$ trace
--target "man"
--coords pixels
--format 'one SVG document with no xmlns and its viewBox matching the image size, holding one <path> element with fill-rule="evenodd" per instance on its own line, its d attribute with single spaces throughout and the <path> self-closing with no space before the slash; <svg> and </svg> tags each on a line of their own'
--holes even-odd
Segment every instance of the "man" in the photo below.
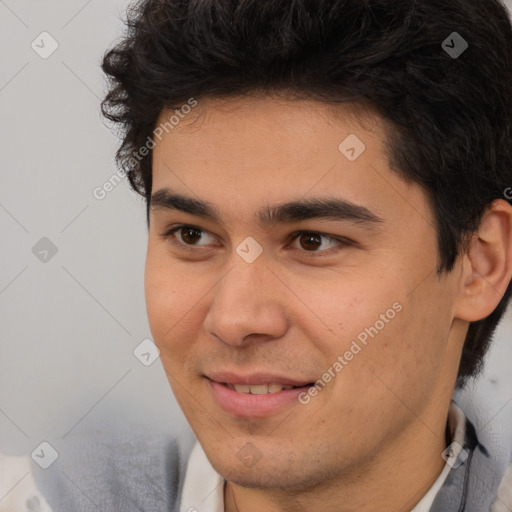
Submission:
<svg viewBox="0 0 512 512">
<path fill-rule="evenodd" d="M 133 7 L 127 37 L 105 56 L 103 66 L 111 85 L 103 106 L 104 114 L 126 130 L 117 158 L 134 188 L 146 198 L 149 232 L 146 272 L 146 299 L 151 330 L 172 390 L 198 441 L 190 454 L 174 444 L 166 451 L 166 476 L 161 500 L 156 500 L 149 475 L 130 490 L 130 468 L 126 469 L 125 487 L 102 485 L 97 503 L 110 503 L 108 510 L 239 511 L 433 512 L 511 510 L 504 476 L 509 457 L 502 441 L 475 427 L 479 417 L 469 417 L 451 398 L 477 372 L 512 291 L 512 210 L 506 192 L 512 181 L 512 30 L 505 7 L 496 0 L 390 1 L 146 0 Z M 66 497 L 66 509 L 87 510 Z M 78 492 L 64 484 L 61 495 Z"/>
</svg>

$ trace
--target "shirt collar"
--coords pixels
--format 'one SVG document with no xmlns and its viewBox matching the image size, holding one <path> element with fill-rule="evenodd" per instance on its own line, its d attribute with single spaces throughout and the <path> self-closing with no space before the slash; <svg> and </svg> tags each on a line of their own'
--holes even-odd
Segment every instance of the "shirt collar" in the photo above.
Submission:
<svg viewBox="0 0 512 512">
<path fill-rule="evenodd" d="M 464 444 L 466 433 L 466 418 L 462 410 L 452 401 L 449 411 L 448 418 L 448 431 L 451 444 L 443 453 L 443 457 L 446 461 L 442 471 L 432 486 L 418 504 L 413 508 L 411 512 L 429 512 L 434 501 L 439 491 L 444 484 L 454 464 L 455 457 L 459 455 L 460 449 Z"/>
</svg>

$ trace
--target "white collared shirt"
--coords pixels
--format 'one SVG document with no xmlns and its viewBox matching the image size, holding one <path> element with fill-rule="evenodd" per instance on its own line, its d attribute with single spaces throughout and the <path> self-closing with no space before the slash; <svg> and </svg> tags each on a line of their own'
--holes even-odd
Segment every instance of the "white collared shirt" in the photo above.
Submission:
<svg viewBox="0 0 512 512">
<path fill-rule="evenodd" d="M 180 512 L 224 512 L 224 478 L 215 471 L 208 460 L 200 444 L 197 441 L 190 455 L 184 482 Z M 452 442 L 457 442 L 460 446 L 464 446 L 466 419 L 464 413 L 453 401 L 449 410 L 448 425 Z M 411 512 L 429 512 L 436 496 L 446 479 L 451 469 L 451 465 L 447 462 L 437 479 L 429 490 Z"/>
</svg>

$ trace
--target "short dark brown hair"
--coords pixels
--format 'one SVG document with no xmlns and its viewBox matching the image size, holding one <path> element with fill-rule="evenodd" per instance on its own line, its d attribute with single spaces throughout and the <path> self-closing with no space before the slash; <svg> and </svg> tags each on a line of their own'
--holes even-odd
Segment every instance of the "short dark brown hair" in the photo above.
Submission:
<svg viewBox="0 0 512 512">
<path fill-rule="evenodd" d="M 178 109 L 191 98 L 237 96 L 254 93 L 286 92 L 294 96 L 328 102 L 349 102 L 368 105 L 394 128 L 387 133 L 391 165 L 404 179 L 418 183 L 427 191 L 435 214 L 440 258 L 438 273 L 451 271 L 466 237 L 476 229 L 485 210 L 494 199 L 504 198 L 504 192 L 512 183 L 512 30 L 506 6 L 495 0 L 142 0 L 128 10 L 126 37 L 104 55 L 102 66 L 109 79 L 109 90 L 102 105 L 104 115 L 123 129 L 123 140 L 116 157 L 134 189 L 145 197 L 149 206 L 152 183 L 152 155 L 135 161 L 133 157 L 152 135 L 163 108 Z M 499 305 L 487 318 L 470 324 L 459 368 L 458 384 L 462 386 L 469 376 L 477 375 L 494 332 L 511 296 L 510 284 Z M 461 47 L 469 45 L 460 56 L 449 50 Z"/>
</svg>

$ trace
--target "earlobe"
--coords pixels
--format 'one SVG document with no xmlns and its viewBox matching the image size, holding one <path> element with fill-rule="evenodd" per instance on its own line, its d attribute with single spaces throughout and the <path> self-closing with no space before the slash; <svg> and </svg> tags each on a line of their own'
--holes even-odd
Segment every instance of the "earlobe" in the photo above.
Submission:
<svg viewBox="0 0 512 512">
<path fill-rule="evenodd" d="M 512 277 L 512 206 L 503 200 L 499 199 L 490 204 L 483 215 L 477 230 L 472 236 L 465 253 L 462 258 L 462 273 L 460 281 L 460 293 L 457 301 L 455 317 L 471 322 L 480 320 L 486 317 L 496 308 L 504 294 Z"/>
</svg>

